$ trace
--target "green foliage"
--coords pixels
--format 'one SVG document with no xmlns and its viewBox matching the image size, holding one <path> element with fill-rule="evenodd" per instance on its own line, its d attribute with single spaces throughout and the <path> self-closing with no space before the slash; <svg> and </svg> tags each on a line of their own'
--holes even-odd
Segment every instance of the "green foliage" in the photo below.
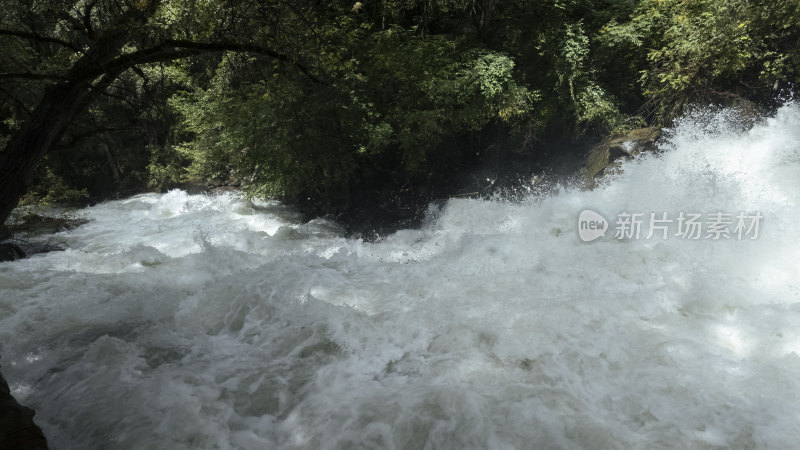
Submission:
<svg viewBox="0 0 800 450">
<path fill-rule="evenodd" d="M 687 103 L 737 95 L 766 103 L 776 96 L 776 89 L 800 86 L 800 3 L 796 0 L 549 0 L 538 1 L 454 0 L 383 0 L 372 2 L 281 2 L 163 0 L 145 26 L 122 29 L 134 36 L 123 50 L 127 55 L 163 39 L 210 43 L 241 43 L 273 52 L 187 52 L 188 57 L 172 63 L 142 64 L 121 74 L 62 137 L 40 168 L 28 201 L 80 198 L 83 190 L 94 196 L 147 186 L 158 189 L 216 180 L 240 184 L 254 195 L 278 196 L 317 212 L 335 212 L 391 197 L 391 192 L 446 182 L 489 155 L 535 155 L 537 143 L 599 137 L 652 123 L 666 123 Z M 116 27 L 120 11 L 143 5 L 135 2 L 57 2 L 29 4 L 0 0 L 7 10 L 2 28 L 37 32 L 70 43 L 65 46 L 1 34 L 0 73 L 37 73 L 46 77 L 8 78 L 0 92 L 0 145 L 23 124 L 46 87 L 61 76 L 93 41 L 89 28 Z"/>
<path fill-rule="evenodd" d="M 732 0 L 645 0 L 641 2 L 574 0 L 537 2 L 427 2 L 398 0 L 303 9 L 301 29 L 313 28 L 295 48 L 331 81 L 324 85 L 315 84 L 294 72 L 276 71 L 264 77 L 263 60 L 226 55 L 203 87 L 197 85 L 172 97 L 169 105 L 181 116 L 182 143 L 175 147 L 173 182 L 222 176 L 242 182 L 252 193 L 280 196 L 318 210 L 338 209 L 376 189 L 431 183 L 466 167 L 489 147 L 473 144 L 484 131 L 500 126 L 509 137 L 507 151 L 525 151 L 537 140 L 623 132 L 647 124 L 641 114 L 665 120 L 681 106 L 706 89 L 727 89 L 748 73 L 760 79 L 797 74 L 795 53 L 763 51 L 779 40 L 785 45 L 796 35 L 796 25 L 783 14 L 772 12 L 765 3 L 745 3 Z M 780 10 L 787 14 L 794 11 L 787 1 Z M 765 32 L 778 21 L 782 24 L 775 33 Z M 154 173 L 157 178 L 173 172 L 162 170 Z"/>
<path fill-rule="evenodd" d="M 185 157 L 176 146 L 167 145 L 151 149 L 151 155 L 150 162 L 147 167 L 148 175 L 148 185 L 159 190 L 165 190 L 178 187 L 182 182 L 186 180 L 185 167 L 190 164 L 190 160 Z"/>
<path fill-rule="evenodd" d="M 403 165 L 412 173 L 419 172 L 442 156 L 433 153 L 445 153 L 447 158 L 459 158 L 457 149 L 448 149 L 444 143 L 451 140 L 455 135 L 478 131 L 491 122 L 510 122 L 524 118 L 529 112 L 537 95 L 515 81 L 513 74 L 515 65 L 512 59 L 501 53 L 484 49 L 460 49 L 458 44 L 441 35 L 422 38 L 411 32 L 396 27 L 386 31 L 375 33 L 370 40 L 370 49 L 359 68 L 364 74 L 364 82 L 355 84 L 366 124 L 368 137 L 365 147 L 372 154 L 397 150 L 401 152 Z M 380 141 L 369 135 L 371 130 L 380 130 Z"/>
<path fill-rule="evenodd" d="M 652 99 L 656 115 L 664 120 L 674 115 L 686 104 L 719 91 L 733 91 L 757 98 L 773 97 L 777 94 L 771 90 L 776 82 L 783 82 L 784 86 L 800 81 L 800 69 L 797 46 L 800 35 L 800 3 L 791 0 L 744 2 L 735 0 L 646 0 L 641 2 L 629 22 L 608 25 L 605 38 L 607 44 L 643 48 L 647 48 L 646 61 L 639 70 L 641 86 L 645 95 Z"/>
<path fill-rule="evenodd" d="M 26 194 L 20 201 L 20 205 L 30 205 L 34 204 L 51 205 L 78 205 L 83 204 L 88 195 L 86 189 L 76 189 L 67 185 L 61 177 L 48 170 L 41 181 L 36 184 L 34 188 L 28 190 Z"/>
<path fill-rule="evenodd" d="M 401 184 L 412 179 L 424 180 L 463 162 L 471 150 L 451 144 L 460 136 L 479 131 L 491 122 L 510 122 L 525 117 L 536 96 L 513 79 L 514 63 L 508 56 L 485 49 L 460 49 L 456 43 L 443 36 L 422 37 L 399 26 L 365 36 L 346 63 L 332 68 L 341 74 L 335 85 L 309 85 L 308 80 L 294 76 L 280 76 L 243 82 L 236 79 L 242 74 L 228 71 L 222 63 L 208 88 L 177 95 L 169 102 L 183 117 L 182 125 L 189 138 L 183 148 L 191 148 L 188 169 L 198 176 L 233 176 L 254 194 L 277 195 L 324 210 L 343 204 L 382 184 Z M 156 166 L 158 177 L 164 173 L 162 166 Z"/>
</svg>

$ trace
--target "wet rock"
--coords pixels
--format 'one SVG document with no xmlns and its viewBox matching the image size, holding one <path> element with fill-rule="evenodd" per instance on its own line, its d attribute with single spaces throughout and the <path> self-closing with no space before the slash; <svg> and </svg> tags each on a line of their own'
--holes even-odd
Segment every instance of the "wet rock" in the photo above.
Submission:
<svg viewBox="0 0 800 450">
<path fill-rule="evenodd" d="M 36 254 L 53 252 L 56 251 L 64 251 L 64 248 L 56 245 L 46 244 L 34 244 L 20 243 L 17 248 L 21 249 L 24 253 L 25 257 L 29 257 Z"/>
<path fill-rule="evenodd" d="M 12 243 L 0 243 L 0 262 L 13 261 L 19 259 L 25 258 L 27 253 L 17 245 Z"/>
<path fill-rule="evenodd" d="M 64 248 L 56 245 L 46 244 L 33 244 L 17 241 L 20 243 L 5 242 L 0 244 L 0 262 L 12 261 L 29 257 L 36 254 L 58 251 L 64 251 Z"/>
<path fill-rule="evenodd" d="M 180 188 L 185 191 L 190 195 L 197 195 L 205 193 L 206 189 L 206 185 L 202 183 L 187 183 L 181 185 Z M 162 193 L 168 192 L 168 189 L 162 189 Z"/>
<path fill-rule="evenodd" d="M 708 104 L 730 110 L 736 117 L 736 121 L 742 131 L 752 128 L 753 125 L 760 120 L 767 114 L 767 110 L 757 103 L 732 92 L 709 91 L 705 93 L 704 99 Z"/>
<path fill-rule="evenodd" d="M 608 170 L 619 165 L 618 161 L 632 158 L 646 151 L 653 151 L 657 150 L 656 142 L 661 134 L 661 127 L 648 127 L 633 130 L 624 135 L 605 140 L 588 151 L 585 173 L 589 180 L 601 177 L 610 171 Z"/>
<path fill-rule="evenodd" d="M 211 195 L 218 195 L 228 193 L 237 193 L 241 191 L 241 186 L 237 185 L 220 184 L 218 185 L 214 184 L 210 184 L 206 186 L 205 193 Z"/>
<path fill-rule="evenodd" d="M 8 230 L 10 234 L 17 235 L 21 234 L 25 235 L 42 234 L 48 234 L 71 230 L 89 222 L 88 219 L 70 214 L 64 214 L 58 217 L 53 217 L 41 215 L 33 213 L 28 213 L 20 218 L 18 222 L 8 225 Z"/>
<path fill-rule="evenodd" d="M 31 409 L 21 405 L 11 396 L 10 388 L 0 373 L 0 449 L 41 450 L 48 449 L 46 440 L 41 430 L 33 420 L 35 412 Z"/>
</svg>

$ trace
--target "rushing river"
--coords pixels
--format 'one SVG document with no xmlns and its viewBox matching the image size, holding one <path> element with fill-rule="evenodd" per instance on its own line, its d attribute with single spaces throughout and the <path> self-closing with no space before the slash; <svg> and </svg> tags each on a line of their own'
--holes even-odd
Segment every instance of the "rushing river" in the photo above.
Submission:
<svg viewBox="0 0 800 450">
<path fill-rule="evenodd" d="M 53 236 L 69 249 L 0 265 L 0 362 L 18 400 L 38 410 L 36 417 L 54 449 L 303 449 L 744 448 L 786 449 L 800 446 L 800 107 L 791 104 L 744 132 L 722 114 L 683 120 L 663 141 L 660 154 L 625 163 L 624 172 L 592 192 L 566 188 L 519 202 L 452 199 L 419 230 L 402 230 L 376 243 L 344 238 L 336 224 L 320 220 L 304 223 L 278 203 L 248 201 L 232 195 L 144 194 L 82 210 L 91 223 Z M 586 243 L 579 236 L 578 215 L 589 208 L 609 221 L 605 235 Z M 680 214 L 699 213 L 700 234 L 688 236 Z M 625 217 L 642 212 L 641 235 L 624 230 Z M 648 238 L 652 212 L 661 221 Z"/>
</svg>

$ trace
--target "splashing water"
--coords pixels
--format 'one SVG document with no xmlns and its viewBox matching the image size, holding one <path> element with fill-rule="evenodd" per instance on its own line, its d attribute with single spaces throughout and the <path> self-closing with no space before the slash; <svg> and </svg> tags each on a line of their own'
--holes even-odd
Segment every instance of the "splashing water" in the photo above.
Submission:
<svg viewBox="0 0 800 450">
<path fill-rule="evenodd" d="M 38 410 L 36 417 L 54 449 L 475 448 L 790 448 L 800 443 L 800 245 L 800 106 L 788 105 L 747 132 L 737 131 L 725 114 L 684 119 L 661 146 L 662 153 L 625 163 L 624 172 L 592 192 L 571 189 L 521 202 L 453 200 L 424 229 L 400 231 L 375 244 L 343 238 L 335 224 L 320 220 L 303 223 L 276 203 L 251 203 L 234 196 L 192 196 L 179 191 L 105 203 L 83 211 L 94 221 L 59 236 L 71 249 L 0 265 L 0 338 L 3 369 L 17 398 Z M 668 212 L 673 218 L 680 212 L 759 212 L 763 217 L 757 239 L 644 239 L 614 239 L 613 218 L 622 212 Z M 608 236 L 587 244 L 578 238 L 577 214 L 588 207 L 613 221 Z"/>
</svg>

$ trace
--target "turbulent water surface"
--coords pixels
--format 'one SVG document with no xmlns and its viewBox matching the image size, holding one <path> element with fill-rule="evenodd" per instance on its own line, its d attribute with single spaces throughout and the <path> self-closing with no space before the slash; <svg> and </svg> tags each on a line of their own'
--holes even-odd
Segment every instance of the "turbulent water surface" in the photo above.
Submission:
<svg viewBox="0 0 800 450">
<path fill-rule="evenodd" d="M 304 224 L 277 203 L 252 203 L 234 196 L 197 196 L 178 191 L 105 203 L 82 211 L 92 222 L 54 237 L 70 249 L 0 265 L 0 356 L 15 396 L 38 411 L 36 417 L 54 449 L 479 448 L 796 448 L 800 439 L 800 203 L 800 108 L 789 104 L 748 131 L 737 131 L 724 114 L 686 119 L 661 144 L 661 154 L 626 163 L 623 173 L 591 193 L 571 188 L 521 201 L 452 200 L 420 230 L 403 230 L 374 243 L 344 238 L 335 224 L 319 220 Z M 677 220 L 647 239 L 650 213 L 670 219 L 696 212 L 705 228 L 715 213 L 731 214 L 728 236 L 703 233 L 694 240 L 679 235 Z M 610 221 L 605 237 L 585 243 L 578 237 L 578 214 L 589 207 Z M 641 235 L 613 236 L 626 213 L 644 213 Z M 734 232 L 741 212 L 759 226 Z"/>
</svg>

